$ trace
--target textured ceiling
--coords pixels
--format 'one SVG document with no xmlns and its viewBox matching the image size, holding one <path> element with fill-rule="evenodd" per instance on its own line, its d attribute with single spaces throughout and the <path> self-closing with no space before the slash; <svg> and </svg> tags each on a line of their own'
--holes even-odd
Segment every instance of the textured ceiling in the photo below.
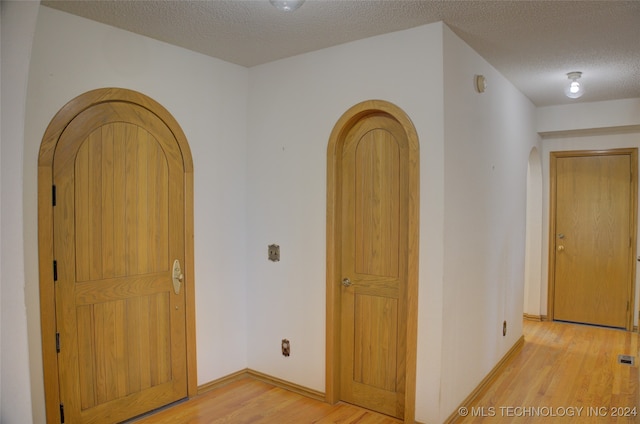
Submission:
<svg viewBox="0 0 640 424">
<path fill-rule="evenodd" d="M 450 0 L 444 1 L 382 0 L 307 0 L 297 11 L 287 13 L 277 10 L 266 0 L 235 0 L 181 1 L 155 0 L 134 1 L 126 0 L 72 1 L 41 1 L 44 5 L 150 37 L 230 62 L 249 67 L 279 59 L 372 36 L 443 20 L 453 31 L 504 75 L 538 106 L 628 98 L 640 98 L 640 0 L 572 1 L 479 0 L 473 1 Z M 561 91 L 568 71 L 582 71 L 586 94 L 578 100 L 567 99 Z"/>
</svg>

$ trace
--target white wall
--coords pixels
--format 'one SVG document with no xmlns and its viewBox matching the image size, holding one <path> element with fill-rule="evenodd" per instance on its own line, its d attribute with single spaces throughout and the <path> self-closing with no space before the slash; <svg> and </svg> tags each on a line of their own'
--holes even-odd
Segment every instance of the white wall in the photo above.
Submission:
<svg viewBox="0 0 640 424">
<path fill-rule="evenodd" d="M 423 422 L 443 422 L 522 335 L 527 163 L 530 151 L 537 143 L 533 105 L 496 71 L 440 23 L 351 43 L 250 69 L 248 176 L 248 254 L 249 367 L 318 390 L 324 390 L 324 288 L 326 197 L 326 147 L 331 129 L 341 114 L 358 101 L 375 98 L 391 101 L 405 110 L 417 128 L 421 150 L 421 220 L 419 321 L 416 419 Z M 473 91 L 473 73 L 483 73 L 489 78 L 489 91 L 481 96 Z M 265 258 L 268 243 L 282 246 L 282 262 L 272 263 Z M 292 342 L 292 356 L 285 359 L 279 353 L 279 341 L 286 337 Z M 501 337 L 503 319 L 509 323 L 508 337 Z"/>
<path fill-rule="evenodd" d="M 537 109 L 537 132 L 542 133 L 547 133 L 559 131 L 570 131 L 607 128 L 622 128 L 640 125 L 640 98 L 635 98 L 618 100 L 595 102 L 543 107 Z"/>
<path fill-rule="evenodd" d="M 445 196 L 443 313 L 441 409 L 440 422 L 454 411 L 459 404 L 481 381 L 522 335 L 527 167 L 530 153 L 540 140 L 535 132 L 535 109 L 532 103 L 490 65 L 466 45 L 449 29 L 445 28 L 444 36 L 445 136 Z M 479 94 L 474 89 L 474 74 L 485 75 L 488 85 L 485 93 Z M 507 320 L 507 335 L 503 338 L 502 327 Z"/>
<path fill-rule="evenodd" d="M 8 424 L 19 424 L 31 421 L 31 403 L 29 361 L 29 348 L 27 338 L 27 310 L 25 306 L 24 259 L 22 225 L 23 221 L 22 164 L 22 143 L 24 132 L 27 77 L 32 42 L 38 10 L 38 2 L 14 2 L 2 1 L 0 5 L 1 27 L 1 120 L 0 145 L 1 157 L 0 194 L 1 202 L 0 217 L 0 301 L 0 422 Z"/>
<path fill-rule="evenodd" d="M 327 146 L 332 128 L 343 113 L 354 104 L 370 99 L 384 99 L 402 108 L 414 122 L 420 140 L 421 158 L 421 239 L 418 392 L 418 420 L 430 421 L 438 407 L 438 375 L 440 306 L 439 301 L 442 240 L 442 125 L 443 121 L 442 60 L 442 24 L 434 24 L 350 43 L 256 67 L 250 69 L 250 83 L 248 157 L 248 309 L 249 313 L 248 354 L 250 368 L 320 391 L 325 391 L 325 324 L 326 204 L 326 168 Z M 281 262 L 273 263 L 267 260 L 267 246 L 273 242 L 281 246 Z M 282 338 L 291 340 L 291 357 L 285 358 L 281 355 L 279 345 Z"/>
<path fill-rule="evenodd" d="M 45 7 L 40 7 L 30 67 L 24 150 L 24 186 L 16 183 L 14 190 L 24 193 L 24 234 L 26 271 L 27 311 L 30 322 L 30 353 L 33 359 L 31 371 L 38 376 L 31 385 L 34 392 L 43 393 L 42 381 L 38 294 L 36 169 L 39 145 L 47 125 L 58 110 L 73 97 L 94 88 L 114 86 L 137 90 L 153 98 L 169 110 L 180 124 L 190 144 L 195 167 L 195 261 L 198 383 L 203 384 L 246 367 L 246 295 L 244 282 L 246 278 L 245 218 L 246 204 L 246 139 L 247 69 Z"/>
<path fill-rule="evenodd" d="M 543 178 L 543 209 L 548 212 L 549 204 L 549 157 L 551 151 L 582 150 L 592 150 L 635 147 L 640 148 L 640 99 L 624 99 L 615 101 L 585 103 L 573 105 L 543 107 L 537 110 L 537 129 L 544 135 L 542 154 Z M 542 278 L 539 285 L 534 288 L 540 292 L 540 310 L 542 315 L 547 315 L 548 289 L 548 255 L 543 255 L 542 268 Z M 546 213 L 543 220 L 542 241 L 543 249 L 548 253 L 549 239 L 549 217 Z M 640 307 L 640 279 L 636 273 L 636 282 L 634 320 L 634 325 L 638 325 L 638 311 Z M 637 250 L 640 254 L 640 245 Z"/>
</svg>

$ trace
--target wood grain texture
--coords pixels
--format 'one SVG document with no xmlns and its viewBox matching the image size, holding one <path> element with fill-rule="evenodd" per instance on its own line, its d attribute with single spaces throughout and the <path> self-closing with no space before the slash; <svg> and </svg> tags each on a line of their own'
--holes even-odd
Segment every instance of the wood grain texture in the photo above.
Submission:
<svg viewBox="0 0 640 424">
<path fill-rule="evenodd" d="M 400 418 L 404 417 L 405 370 L 404 365 L 406 328 L 407 222 L 407 159 L 406 136 L 401 125 L 390 115 L 373 112 L 359 120 L 346 135 L 342 155 L 342 276 L 350 278 L 352 285 L 342 289 L 341 321 L 341 400 Z"/>
<path fill-rule="evenodd" d="M 55 295 L 54 274 L 52 265 L 54 260 L 53 249 L 53 235 L 52 180 L 51 163 L 49 167 L 43 166 L 38 167 L 38 225 L 39 283 L 40 316 L 45 402 L 45 415 L 48 423 L 55 423 L 59 421 L 59 390 L 58 377 L 59 373 L 56 348 Z"/>
<path fill-rule="evenodd" d="M 58 329 L 61 338 L 60 361 L 60 394 L 66 417 L 75 422 L 114 422 L 187 396 L 186 382 L 185 303 L 184 292 L 173 293 L 170 257 L 184 262 L 184 236 L 183 169 L 176 143 L 169 130 L 154 114 L 137 106 L 119 102 L 94 106 L 80 113 L 61 135 L 54 160 L 53 174 L 60 200 L 54 210 L 55 240 L 54 247 L 59 265 L 56 300 Z M 124 202 L 113 202 L 115 192 L 123 194 Z M 115 184 L 115 172 L 125 171 Z M 117 143 L 125 148 L 113 149 Z M 140 335 L 135 339 L 130 332 Z"/>
<path fill-rule="evenodd" d="M 637 192 L 637 151 L 633 149 L 616 149 L 611 151 L 593 152 L 551 152 L 551 195 L 549 315 L 554 319 L 632 329 L 635 263 Z"/>
<path fill-rule="evenodd" d="M 286 423 L 315 423 L 319 424 L 342 423 L 377 424 L 397 424 L 399 420 L 352 405 L 343 403 L 331 405 L 249 377 L 244 377 L 167 409 L 133 421 L 136 424 L 162 424 L 167 423 L 214 424 L 231 423 L 235 424 Z"/>
<path fill-rule="evenodd" d="M 399 146 L 391 133 L 382 128 L 378 128 L 366 132 L 356 145 L 355 164 L 353 186 L 357 188 L 354 201 L 355 260 L 354 269 L 356 273 L 380 276 L 399 277 L 399 250 L 401 231 L 400 207 L 401 201 Z M 379 121 L 375 126 L 385 124 Z"/>
<path fill-rule="evenodd" d="M 638 365 L 632 367 L 616 364 L 617 354 L 640 356 L 640 334 L 619 330 L 565 323 L 523 321 L 524 343 L 514 347 L 512 354 L 508 355 L 487 384 L 461 405 L 469 409 L 475 408 L 477 416 L 483 409 L 487 414 L 494 407 L 495 417 L 461 416 L 455 411 L 445 423 L 533 423 L 548 422 L 543 418 L 513 417 L 501 412 L 501 407 L 556 407 L 567 406 L 586 407 L 640 406 L 640 385 Z M 219 382 L 213 390 L 207 390 L 198 397 L 132 422 L 138 424 L 187 422 L 192 424 L 209 423 L 232 423 L 236 424 L 255 423 L 397 423 L 402 421 L 343 403 L 332 405 L 306 397 L 247 376 L 247 369 Z M 640 421 L 637 416 L 618 419 L 610 417 L 586 417 L 586 413 L 579 417 L 565 417 L 552 420 L 564 423 L 636 423 Z"/>
<path fill-rule="evenodd" d="M 630 159 L 628 155 L 558 158 L 556 163 L 557 169 L 557 232 L 564 235 L 556 237 L 555 314 L 554 319 L 620 327 L 626 327 L 627 313 L 630 239 L 630 193 L 631 178 Z"/>
<path fill-rule="evenodd" d="M 392 392 L 397 391 L 398 371 L 397 367 L 398 361 L 398 332 L 399 328 L 398 317 L 398 299 L 387 298 L 380 296 L 357 295 L 355 299 L 355 310 L 354 319 L 355 325 L 353 361 L 353 380 L 358 383 Z"/>
<path fill-rule="evenodd" d="M 155 187 L 163 179 L 162 160 L 179 164 L 183 178 L 171 189 L 185 192 L 179 196 L 181 223 L 185 230 L 183 236 L 173 242 L 183 252 L 193 255 L 193 166 L 188 144 L 178 124 L 162 106 L 144 95 L 128 90 L 114 88 L 94 90 L 78 97 L 63 107 L 50 123 L 41 143 L 38 173 L 38 202 L 41 312 L 47 422 L 58 422 L 60 398 L 58 378 L 60 364 L 55 351 L 56 313 L 71 317 L 72 309 L 68 304 L 56 310 L 52 276 L 54 215 L 51 200 L 51 187 L 60 177 L 63 185 L 73 181 L 64 175 L 54 175 L 54 153 L 58 169 L 69 164 L 79 175 L 75 206 L 84 211 L 76 222 L 81 229 L 76 236 L 58 241 L 59 246 L 81 247 L 76 253 L 83 258 L 81 267 L 61 268 L 61 275 L 82 275 L 85 280 L 76 286 L 79 301 L 76 317 L 78 333 L 91 334 L 90 339 L 81 341 L 79 348 L 94 355 L 99 349 L 102 364 L 85 362 L 78 378 L 95 382 L 93 389 L 79 390 L 79 384 L 70 391 L 82 393 L 81 403 L 87 407 L 98 398 L 105 399 L 135 390 L 136 384 L 125 379 L 119 370 L 126 365 L 136 375 L 135 362 L 126 364 L 120 358 L 129 355 L 128 348 L 139 342 L 141 333 L 161 337 L 150 343 L 160 348 L 170 340 L 172 347 L 189 345 L 188 364 L 188 388 L 190 395 L 197 392 L 195 361 L 195 298 L 193 292 L 193 257 L 184 260 L 186 302 L 181 300 L 182 309 L 186 309 L 186 331 L 183 311 L 180 337 L 167 338 L 162 329 L 168 325 L 161 317 L 145 328 L 118 335 L 128 319 L 135 320 L 134 313 L 167 315 L 164 311 L 175 311 L 174 304 L 169 309 L 166 299 L 154 297 L 150 310 L 138 309 L 122 297 L 128 289 L 118 291 L 118 287 L 125 287 L 125 282 L 116 280 L 135 268 L 140 272 L 170 267 L 164 255 L 143 239 L 148 237 L 158 243 L 171 244 L 165 235 L 154 231 L 164 218 L 156 213 L 167 208 L 168 199 L 157 198 Z M 143 387 L 145 379 L 159 383 L 149 398 L 154 399 L 168 396 L 167 385 L 162 383 L 168 374 L 166 349 L 143 360 L 156 368 L 156 374 L 145 377 L 144 367 L 136 378 Z M 119 119 L 110 122 L 99 122 L 105 108 L 117 114 L 114 105 L 130 110 L 141 106 L 140 113 L 124 113 L 139 120 L 132 126 Z M 128 184 L 126 176 L 128 160 L 119 161 L 131 147 L 128 139 L 144 140 L 141 149 L 135 151 L 136 162 L 128 167 L 138 173 L 133 184 Z M 127 220 L 132 223 L 136 218 L 115 213 L 116 209 L 127 208 L 127 202 L 136 204 L 137 220 L 144 222 L 145 228 L 135 232 L 124 230 Z M 141 277 L 136 282 L 146 297 L 154 293 L 153 279 Z M 173 139 L 176 147 L 165 145 L 168 159 L 161 159 L 157 148 L 149 147 L 161 140 Z M 145 402 L 132 398 L 122 404 L 124 410 L 137 408 Z M 102 124 L 99 129 L 82 132 L 84 124 L 93 120 Z M 95 279 L 105 277 L 115 284 L 105 291 Z M 62 337 L 67 346 L 76 345 L 78 338 L 65 333 Z M 109 421 L 114 409 L 103 408 L 99 414 Z M 74 142 L 60 142 L 70 131 L 75 133 Z M 156 124 L 147 125 L 146 113 L 155 116 Z M 136 191 L 136 198 L 126 196 L 126 187 Z M 131 356 L 145 358 L 146 347 Z M 114 367 L 116 377 L 100 369 Z M 62 193 L 59 201 L 68 202 L 69 193 Z M 57 248 L 64 260 L 69 249 Z M 64 225 L 73 223 L 68 217 L 62 220 Z M 89 307 L 96 300 L 106 303 Z M 83 150 L 76 158 L 73 149 Z M 57 288 L 59 295 L 66 290 Z"/>
<path fill-rule="evenodd" d="M 505 365 L 491 384 L 466 406 L 471 412 L 474 407 L 478 416 L 481 411 L 489 412 L 491 407 L 496 415 L 492 417 L 470 416 L 463 418 L 454 412 L 449 422 L 464 423 L 531 423 L 544 422 L 581 423 L 640 423 L 640 376 L 638 366 L 640 355 L 640 334 L 621 330 L 567 323 L 523 321 L 525 341 L 523 349 Z M 566 407 L 583 408 L 581 416 L 555 418 L 510 416 L 508 407 L 535 407 L 559 408 Z M 615 407 L 637 409 L 636 416 L 613 417 L 610 410 Z M 636 366 L 629 366 L 616 363 L 619 354 L 636 356 Z M 589 408 L 605 408 L 607 417 L 589 415 Z"/>
<path fill-rule="evenodd" d="M 160 143 L 144 129 L 133 125 L 119 122 L 102 126 L 91 134 L 78 151 L 75 163 L 76 234 L 77 280 L 81 282 L 139 274 L 167 271 L 170 266 L 168 246 L 168 219 L 169 201 L 167 189 L 159 189 L 168 186 L 169 170 Z"/>
<path fill-rule="evenodd" d="M 418 222 L 419 208 L 418 191 L 418 139 L 412 124 L 404 112 L 392 104 L 382 101 L 368 101 L 356 105 L 344 114 L 335 126 L 329 141 L 327 163 L 327 345 L 326 397 L 328 401 L 349 400 L 397 416 L 404 416 L 407 422 L 412 422 L 415 409 L 415 372 L 417 336 Z M 383 326 L 390 329 L 397 322 L 397 332 L 390 331 L 381 337 L 395 340 L 394 348 L 379 345 L 381 335 L 354 328 L 355 317 L 360 324 L 377 322 L 376 315 L 391 319 Z M 343 277 L 349 277 L 353 284 L 346 290 L 339 284 Z M 363 371 L 373 359 L 378 362 L 373 372 Z M 354 350 L 353 342 L 356 338 L 363 345 Z M 396 381 L 392 385 L 386 378 L 395 374 Z M 344 381 L 353 381 L 353 375 L 361 382 L 355 384 Z M 362 310 L 353 315 L 358 302 Z M 390 361 L 384 364 L 380 361 L 386 356 Z M 372 383 L 367 390 L 364 381 Z M 365 317 L 361 311 L 368 311 Z"/>
</svg>

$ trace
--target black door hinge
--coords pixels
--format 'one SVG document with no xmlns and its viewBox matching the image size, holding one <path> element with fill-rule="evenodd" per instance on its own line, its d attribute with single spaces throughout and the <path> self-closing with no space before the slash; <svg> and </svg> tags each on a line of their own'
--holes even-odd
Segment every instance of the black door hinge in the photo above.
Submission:
<svg viewBox="0 0 640 424">
<path fill-rule="evenodd" d="M 56 333 L 56 352 L 59 353 L 60 353 L 60 334 L 58 333 Z"/>
<path fill-rule="evenodd" d="M 55 259 L 53 262 L 53 278 L 54 282 L 57 281 L 58 277 L 57 268 L 57 262 Z"/>
<path fill-rule="evenodd" d="M 52 206 L 56 206 L 56 186 L 54 185 L 52 185 Z"/>
<path fill-rule="evenodd" d="M 60 407 L 60 420 L 62 424 L 65 422 L 64 413 L 64 406 L 61 402 Z"/>
</svg>

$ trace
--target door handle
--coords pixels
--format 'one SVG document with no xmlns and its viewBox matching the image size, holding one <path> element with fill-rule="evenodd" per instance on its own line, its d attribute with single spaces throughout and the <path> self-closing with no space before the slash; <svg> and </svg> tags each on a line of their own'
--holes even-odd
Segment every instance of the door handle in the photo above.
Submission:
<svg viewBox="0 0 640 424">
<path fill-rule="evenodd" d="M 178 259 L 176 259 L 173 264 L 172 277 L 174 291 L 176 295 L 179 294 L 182 282 L 183 282 L 184 276 L 180 267 L 180 264 Z"/>
<path fill-rule="evenodd" d="M 560 252 L 564 251 L 565 247 L 563 245 L 559 245 L 557 248 L 558 251 Z"/>
<path fill-rule="evenodd" d="M 351 286 L 352 283 L 349 278 L 345 277 L 342 281 L 342 285 L 345 287 L 347 287 Z"/>
</svg>

